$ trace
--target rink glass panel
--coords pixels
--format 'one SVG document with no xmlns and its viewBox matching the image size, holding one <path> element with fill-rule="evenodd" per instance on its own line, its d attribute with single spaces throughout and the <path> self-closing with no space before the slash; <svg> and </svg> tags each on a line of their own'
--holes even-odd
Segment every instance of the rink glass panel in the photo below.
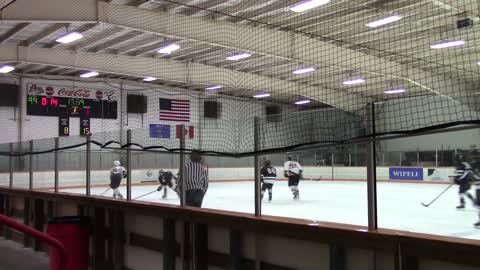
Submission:
<svg viewBox="0 0 480 270">
<path fill-rule="evenodd" d="M 124 159 L 122 153 L 127 151 L 119 149 L 115 149 L 101 148 L 95 145 L 92 145 L 91 154 L 91 187 L 90 191 L 91 195 L 101 196 L 112 197 L 112 190 L 108 187 L 110 187 L 110 170 L 113 166 L 113 161 L 117 160 L 121 162 L 122 166 L 125 166 Z M 125 195 L 125 186 L 126 182 L 125 177 L 122 181 L 122 185 L 120 189 L 123 195 Z"/>
<path fill-rule="evenodd" d="M 54 175 L 55 167 L 55 155 L 54 151 L 46 153 L 40 154 L 36 154 L 32 155 L 33 182 L 32 185 L 33 189 L 45 191 L 53 191 L 54 187 L 55 173 Z M 55 142 L 55 138 L 44 139 L 34 140 L 33 145 L 33 152 L 37 152 L 48 151 L 54 148 Z"/>
<path fill-rule="evenodd" d="M 9 185 L 9 179 L 10 175 L 9 164 L 10 157 L 6 155 L 0 155 L 0 186 L 3 187 L 8 187 Z M 10 148 L 10 144 L 0 144 L 0 151 L 6 153 L 8 153 Z"/>
<path fill-rule="evenodd" d="M 463 154 L 465 162 L 474 163 L 473 149 L 479 149 L 477 144 L 480 140 L 480 129 L 468 129 L 466 130 L 381 141 L 377 143 L 377 186 L 378 224 L 380 228 L 396 229 L 408 231 L 473 239 L 480 239 L 480 230 L 473 227 L 473 223 L 478 221 L 478 209 L 476 209 L 472 200 L 466 198 L 465 210 L 459 212 L 456 208 L 459 204 L 458 185 L 449 186 L 452 182 L 456 163 L 455 154 Z M 446 189 L 448 190 L 428 207 L 423 206 L 422 203 L 427 204 L 431 202 Z M 473 184 L 469 192 L 475 197 L 475 188 Z M 421 176 L 415 173 L 421 171 Z M 384 162 L 387 166 L 380 166 Z"/>
<path fill-rule="evenodd" d="M 179 155 L 175 153 L 152 151 L 132 151 L 131 157 L 132 167 L 132 200 L 147 201 L 164 204 L 176 205 L 180 205 L 179 197 L 173 189 L 167 187 L 167 196 L 163 199 L 164 191 L 165 190 L 157 191 L 159 184 L 158 180 L 159 170 L 167 171 L 171 171 L 174 176 L 177 176 L 179 165 Z M 175 187 L 175 179 L 171 180 Z M 125 196 L 126 193 L 121 189 L 122 194 Z M 123 179 L 124 183 L 127 179 Z"/>
<path fill-rule="evenodd" d="M 60 150 L 58 153 L 59 161 L 58 165 L 59 173 L 59 192 L 82 194 L 86 194 L 86 146 L 80 146 L 75 148 Z M 86 142 L 86 138 L 78 136 L 76 137 L 60 137 L 59 144 L 60 148 L 74 145 Z"/>
<path fill-rule="evenodd" d="M 301 151 L 295 151 L 265 156 L 260 160 L 269 159 L 277 169 L 277 180 L 273 189 L 273 200 L 268 203 L 268 193 L 265 193 L 262 203 L 262 214 L 274 216 L 305 219 L 315 221 L 334 222 L 367 226 L 367 211 L 365 146 L 361 144 L 347 145 L 340 147 L 326 147 Z M 303 168 L 303 179 L 299 182 L 300 199 L 295 201 L 289 188 L 287 180 L 284 176 L 284 163 L 289 155 L 298 161 Z"/>
<path fill-rule="evenodd" d="M 254 157 L 237 158 L 213 156 L 204 156 L 203 161 L 208 166 L 209 172 L 209 186 L 203 201 L 202 208 L 206 208 L 239 212 L 248 213 L 254 213 L 254 168 Z M 187 155 L 186 161 L 189 160 Z"/>
<path fill-rule="evenodd" d="M 17 188 L 22 188 L 26 189 L 29 188 L 29 155 L 21 155 L 12 157 L 13 167 L 13 182 L 12 187 Z M 29 151 L 29 142 L 21 142 L 19 143 L 13 143 L 13 149 L 14 153 L 21 154 Z"/>
</svg>

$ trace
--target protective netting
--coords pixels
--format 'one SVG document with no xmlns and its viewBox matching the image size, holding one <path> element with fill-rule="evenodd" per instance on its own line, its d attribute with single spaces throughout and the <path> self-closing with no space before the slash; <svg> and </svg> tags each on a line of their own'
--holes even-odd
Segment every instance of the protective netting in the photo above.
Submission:
<svg viewBox="0 0 480 270">
<path fill-rule="evenodd" d="M 78 135 L 86 128 L 81 126 L 83 113 L 89 109 L 89 129 L 94 151 L 112 150 L 112 158 L 124 156 L 119 149 L 129 146 L 138 150 L 178 151 L 180 147 L 179 134 L 185 131 L 186 149 L 236 157 L 262 152 L 288 151 L 312 145 L 338 145 L 355 139 L 390 134 L 409 133 L 458 125 L 479 124 L 478 75 L 478 1 L 397 1 L 334 0 L 309 10 L 298 12 L 299 5 L 316 1 L 263 1 L 243 0 L 221 1 L 210 0 L 194 1 L 167 0 L 157 1 L 100 1 L 50 0 L 41 5 L 28 0 L 18 0 L 2 12 L 4 24 L 0 60 L 12 62 L 16 69 L 4 82 L 19 85 L 21 90 L 21 106 L 12 110 L 0 108 L 6 126 L 14 125 L 17 129 L 5 129 L 8 137 L 2 142 L 35 140 L 33 152 L 42 153 L 55 149 L 53 138 L 59 135 L 59 112 L 42 108 L 43 97 L 48 107 L 57 106 L 51 99 L 65 100 L 69 119 L 69 137 L 62 137 L 59 146 L 60 150 L 85 149 L 86 138 Z M 72 32 L 84 35 L 79 39 L 66 44 L 56 40 Z M 24 145 L 14 147 L 14 156 L 29 153 L 30 149 Z M 78 76 L 92 70 L 98 73 L 88 80 Z M 45 20 L 32 21 L 32 9 L 40 19 L 44 14 Z M 55 6 L 58 12 L 47 11 L 43 6 Z M 133 101 L 139 96 L 144 97 L 145 103 Z M 127 130 L 132 130 L 130 142 L 127 137 Z M 11 152 L 2 150 L 4 156 Z"/>
</svg>

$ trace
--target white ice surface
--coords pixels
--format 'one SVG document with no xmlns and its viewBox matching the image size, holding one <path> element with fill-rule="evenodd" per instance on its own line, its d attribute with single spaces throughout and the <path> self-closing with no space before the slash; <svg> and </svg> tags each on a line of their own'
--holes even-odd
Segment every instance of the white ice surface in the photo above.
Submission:
<svg viewBox="0 0 480 270">
<path fill-rule="evenodd" d="M 441 197 L 428 208 L 421 205 L 421 202 L 428 203 L 448 186 L 440 184 L 390 183 L 381 182 L 377 185 L 378 199 L 378 223 L 380 228 L 385 228 L 432 234 L 474 239 L 480 239 L 480 229 L 473 228 L 473 223 L 477 222 L 478 214 L 472 203 L 468 201 L 466 210 L 460 211 L 454 209 L 458 204 L 457 186 L 453 186 Z M 262 213 L 266 215 L 291 217 L 317 221 L 324 221 L 367 226 L 367 188 L 365 182 L 356 182 L 302 181 L 300 185 L 300 200 L 294 201 L 286 182 L 278 182 L 274 185 L 272 202 L 267 202 L 265 196 L 262 206 Z M 203 205 L 204 208 L 208 208 L 250 213 L 254 213 L 254 187 L 253 182 L 224 182 L 222 183 L 210 183 Z M 161 199 L 163 192 L 155 192 L 140 199 L 157 203 L 174 204 L 178 205 L 179 201 L 174 192 L 169 190 L 167 199 Z M 156 186 L 133 186 L 132 191 L 132 198 L 136 198 L 149 192 L 156 190 Z M 106 188 L 93 188 L 91 194 L 97 195 L 103 192 Z M 84 193 L 84 189 L 70 189 L 63 192 Z M 104 196 L 112 196 L 111 190 Z M 125 187 L 120 191 L 125 195 Z"/>
</svg>

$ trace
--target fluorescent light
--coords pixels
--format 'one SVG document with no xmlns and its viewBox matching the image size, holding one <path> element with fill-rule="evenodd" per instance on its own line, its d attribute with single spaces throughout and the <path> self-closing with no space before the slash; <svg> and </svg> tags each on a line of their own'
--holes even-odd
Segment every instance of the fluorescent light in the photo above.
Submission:
<svg viewBox="0 0 480 270">
<path fill-rule="evenodd" d="M 406 90 L 401 88 L 399 89 L 395 89 L 384 91 L 385 94 L 397 94 L 406 92 Z"/>
<path fill-rule="evenodd" d="M 307 99 L 303 99 L 305 100 L 299 100 L 295 101 L 295 104 L 298 105 L 302 105 L 307 104 L 311 102 L 311 100 Z"/>
<path fill-rule="evenodd" d="M 453 40 L 451 41 L 444 41 L 432 44 L 431 47 L 433 49 L 440 49 L 452 47 L 461 46 L 465 44 L 465 41 L 463 40 Z"/>
<path fill-rule="evenodd" d="M 15 68 L 13 66 L 7 65 L 3 65 L 5 66 L 1 66 L 0 69 L 0 73 L 8 73 L 14 70 Z"/>
<path fill-rule="evenodd" d="M 67 44 L 65 43 L 70 43 L 77 40 L 82 38 L 83 36 L 83 35 L 77 32 L 71 32 L 61 37 L 56 40 L 57 42 Z"/>
<path fill-rule="evenodd" d="M 166 54 L 170 54 L 174 51 L 179 49 L 180 47 L 181 46 L 175 43 L 173 43 L 162 47 L 157 50 L 158 53 Z"/>
<path fill-rule="evenodd" d="M 88 72 L 80 74 L 80 77 L 85 78 L 89 78 L 94 77 L 99 75 L 99 73 L 95 71 L 92 71 Z"/>
<path fill-rule="evenodd" d="M 356 78 L 358 79 L 347 80 L 343 81 L 344 86 L 345 85 L 349 85 L 362 84 L 366 82 L 366 80 L 362 78 Z"/>
<path fill-rule="evenodd" d="M 239 53 L 237 54 L 233 54 L 225 58 L 228 60 L 231 61 L 236 61 L 247 58 L 251 57 L 251 54 L 247 53 Z"/>
<path fill-rule="evenodd" d="M 315 71 L 316 69 L 312 67 L 305 67 L 303 68 L 297 69 L 293 71 L 293 74 L 303 74 Z"/>
<path fill-rule="evenodd" d="M 143 80 L 143 81 L 148 82 L 154 81 L 158 79 L 154 77 L 145 77 Z"/>
<path fill-rule="evenodd" d="M 255 98 L 264 98 L 269 97 L 272 95 L 269 93 L 261 92 L 263 93 L 258 93 L 253 96 Z"/>
<path fill-rule="evenodd" d="M 480 65 L 480 62 L 477 62 L 478 65 Z"/>
<path fill-rule="evenodd" d="M 307 10 L 315 8 L 322 5 L 326 4 L 330 2 L 330 0 L 304 0 L 306 1 L 302 1 L 289 7 L 289 10 L 295 12 L 303 12 Z"/>
<path fill-rule="evenodd" d="M 221 85 L 215 85 L 205 88 L 207 90 L 216 90 L 221 89 L 224 87 Z"/>
<path fill-rule="evenodd" d="M 401 20 L 401 16 L 397 15 L 392 15 L 378 20 L 367 23 L 366 26 L 374 28 L 375 27 L 377 27 L 391 23 Z"/>
</svg>

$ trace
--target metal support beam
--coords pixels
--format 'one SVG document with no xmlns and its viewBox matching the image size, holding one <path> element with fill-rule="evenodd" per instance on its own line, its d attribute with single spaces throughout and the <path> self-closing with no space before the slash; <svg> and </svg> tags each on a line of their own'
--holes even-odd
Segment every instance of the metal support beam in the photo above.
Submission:
<svg viewBox="0 0 480 270">
<path fill-rule="evenodd" d="M 39 64 L 76 69 L 96 70 L 100 72 L 118 74 L 135 77 L 143 77 L 147 74 L 167 81 L 178 82 L 194 82 L 200 85 L 222 85 L 228 88 L 238 88 L 238 84 L 231 78 L 242 78 L 242 88 L 260 91 L 267 89 L 280 93 L 291 93 L 293 88 L 296 94 L 305 96 L 342 109 L 351 110 L 367 103 L 372 100 L 359 94 L 350 93 L 347 101 L 345 93 L 341 91 L 308 85 L 303 83 L 295 82 L 237 71 L 229 69 L 190 62 L 177 61 L 158 58 L 148 58 L 123 55 L 115 55 L 103 53 L 93 53 L 81 51 L 77 51 L 31 47 L 20 47 L 5 45 L 0 45 L 0 61 L 7 61 Z M 129 63 L 129 66 L 136 68 L 125 69 L 125 63 Z M 205 74 L 217 74 L 213 77 L 205 76 Z"/>
<path fill-rule="evenodd" d="M 89 133 L 86 137 L 86 195 L 89 196 L 90 196 L 91 192 L 91 137 Z"/>
<path fill-rule="evenodd" d="M 0 37 L 0 43 L 4 43 L 24 29 L 30 25 L 32 23 L 20 23 L 11 29 L 6 33 Z"/>
<path fill-rule="evenodd" d="M 132 192 L 131 188 L 132 180 L 132 171 L 131 152 L 131 148 L 130 144 L 132 143 L 132 132 L 129 128 L 127 131 L 127 145 L 128 143 L 127 150 L 127 160 L 126 164 L 127 168 L 127 181 L 126 185 L 127 191 L 126 198 L 127 196 L 127 201 L 129 201 L 133 198 L 131 198 Z"/>
<path fill-rule="evenodd" d="M 181 125 L 181 129 L 182 131 L 180 135 L 180 156 L 179 173 L 182 185 L 181 184 L 180 197 L 180 206 L 185 208 L 186 204 L 186 189 L 185 168 L 185 132 L 183 132 L 185 129 L 185 125 Z"/>
<path fill-rule="evenodd" d="M 254 189 L 255 211 L 255 216 L 261 216 L 262 209 L 261 208 L 261 186 L 260 171 L 260 167 L 259 154 L 255 153 L 254 158 L 254 182 L 255 180 Z M 259 142 L 260 144 L 259 137 L 259 118 L 255 116 L 254 121 L 254 151 L 257 152 L 259 149 Z"/>
<path fill-rule="evenodd" d="M 33 156 L 34 142 L 35 141 L 31 140 L 29 142 L 29 154 L 28 158 L 29 174 L 29 190 L 32 190 L 33 188 Z"/>
<path fill-rule="evenodd" d="M 57 193 L 59 188 L 59 150 L 58 152 L 59 146 L 59 137 L 56 137 L 55 140 L 54 162 L 54 192 Z"/>
<path fill-rule="evenodd" d="M 395 62 L 385 58 L 378 57 L 331 43 L 326 42 L 301 32 L 290 32 L 263 27 L 253 27 L 217 21 L 210 21 L 190 16 L 184 16 L 156 10 L 152 11 L 143 9 L 93 0 L 78 1 L 74 0 L 45 0 L 40 2 L 20 1 L 3 12 L 2 21 L 29 22 L 51 22 L 62 23 L 66 22 L 103 23 L 170 37 L 191 40 L 235 50 L 246 51 L 315 66 L 328 66 L 337 67 L 347 70 L 352 69 L 402 80 L 409 84 L 420 86 L 429 91 L 446 96 L 459 97 L 464 97 L 466 92 L 464 81 L 446 78 L 421 69 L 415 68 Z M 57 12 L 51 12 L 50 6 L 55 6 Z M 261 39 L 249 38 L 234 38 L 237 37 L 262 37 Z M 335 88 L 330 90 L 335 93 Z M 209 36 L 203 33 L 211 33 Z"/>
<path fill-rule="evenodd" d="M 371 104 L 371 122 L 372 138 L 367 144 L 367 177 L 368 215 L 368 226 L 369 230 L 373 231 L 378 229 L 377 218 L 377 190 L 376 167 L 376 146 L 375 133 L 376 135 L 375 126 L 375 104 Z"/>
<path fill-rule="evenodd" d="M 12 188 L 13 186 L 13 159 L 17 157 L 13 157 L 13 143 L 10 143 L 9 146 L 10 155 L 9 156 L 9 188 Z"/>
</svg>

